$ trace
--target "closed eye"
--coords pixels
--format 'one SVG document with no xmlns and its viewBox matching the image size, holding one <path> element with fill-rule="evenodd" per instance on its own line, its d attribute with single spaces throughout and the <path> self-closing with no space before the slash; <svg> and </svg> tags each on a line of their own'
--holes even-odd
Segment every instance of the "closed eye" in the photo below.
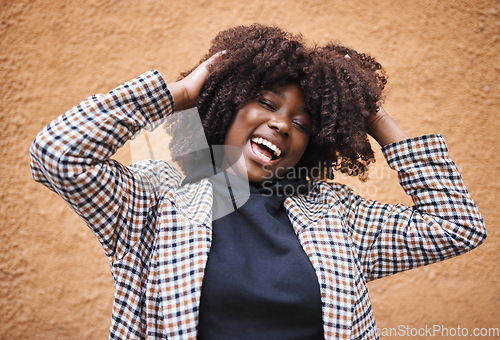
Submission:
<svg viewBox="0 0 500 340">
<path fill-rule="evenodd" d="M 298 121 L 293 121 L 294 126 L 295 125 L 301 130 L 306 133 L 310 132 L 309 131 L 309 128 L 300 122 Z"/>
<path fill-rule="evenodd" d="M 271 111 L 276 111 L 276 107 L 269 101 L 265 99 L 262 98 L 258 100 L 259 104 L 265 108 Z"/>
</svg>

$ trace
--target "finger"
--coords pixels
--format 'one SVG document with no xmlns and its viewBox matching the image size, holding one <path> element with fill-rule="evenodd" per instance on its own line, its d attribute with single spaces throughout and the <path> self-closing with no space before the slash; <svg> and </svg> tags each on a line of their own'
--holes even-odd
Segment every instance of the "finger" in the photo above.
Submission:
<svg viewBox="0 0 500 340">
<path fill-rule="evenodd" d="M 189 76 L 187 77 L 192 78 L 200 76 L 205 80 L 207 79 L 209 75 L 209 71 L 210 71 L 208 67 L 223 55 L 227 53 L 227 52 L 228 51 L 225 50 L 218 52 L 213 55 L 208 59 L 200 64 L 197 68 L 193 70 Z"/>
<path fill-rule="evenodd" d="M 209 58 L 201 64 L 198 66 L 208 71 L 208 67 L 211 65 L 223 55 L 227 53 L 227 52 L 228 51 L 224 50 L 216 53 Z"/>
<path fill-rule="evenodd" d="M 201 64 L 206 64 L 207 66 L 211 64 L 216 60 L 218 59 L 223 55 L 227 53 L 227 50 L 223 50 L 218 52 L 213 55 L 203 63 Z"/>
</svg>

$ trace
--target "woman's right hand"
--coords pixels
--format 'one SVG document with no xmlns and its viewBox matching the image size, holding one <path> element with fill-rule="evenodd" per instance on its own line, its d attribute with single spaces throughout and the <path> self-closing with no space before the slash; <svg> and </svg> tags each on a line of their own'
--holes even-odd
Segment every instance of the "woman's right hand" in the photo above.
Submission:
<svg viewBox="0 0 500 340">
<path fill-rule="evenodd" d="M 168 87 L 174 99 L 175 111 L 182 111 L 194 107 L 196 104 L 197 98 L 204 84 L 208 78 L 210 73 L 208 67 L 210 64 L 222 56 L 227 51 L 222 51 L 215 54 L 201 64 L 188 75 L 184 78 L 176 82 L 168 84 Z"/>
</svg>

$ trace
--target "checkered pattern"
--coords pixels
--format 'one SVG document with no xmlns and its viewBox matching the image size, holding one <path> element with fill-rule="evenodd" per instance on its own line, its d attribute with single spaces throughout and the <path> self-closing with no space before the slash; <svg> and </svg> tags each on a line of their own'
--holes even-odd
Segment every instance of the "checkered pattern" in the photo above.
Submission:
<svg viewBox="0 0 500 340">
<path fill-rule="evenodd" d="M 483 219 L 469 195 L 454 164 L 450 158 L 442 135 L 428 135 L 392 144 L 382 148 L 390 167 L 398 171 L 400 182 L 406 193 L 413 197 L 414 207 L 384 204 L 355 195 L 349 188 L 340 184 L 327 184 L 319 181 L 315 182 L 314 189 L 307 196 L 288 198 L 285 203 L 299 239 L 315 268 L 320 284 L 323 300 L 325 337 L 334 339 L 347 338 L 361 339 L 374 337 L 375 326 L 365 281 L 369 281 L 420 266 L 443 260 L 470 250 L 482 243 L 486 236 Z"/>
<path fill-rule="evenodd" d="M 31 148 L 33 177 L 65 199 L 86 222 L 99 239 L 110 262 L 116 288 L 110 338 L 127 339 L 195 339 L 203 274 L 211 242 L 211 222 L 212 188 L 207 180 L 179 187 L 180 177 L 176 170 L 165 162 L 145 161 L 126 168 L 109 157 L 143 128 L 154 129 L 173 111 L 173 100 L 162 77 L 155 71 L 150 71 L 104 95 L 93 96 L 58 118 L 39 133 Z M 375 324 L 366 285 L 367 281 L 455 256 L 479 245 L 487 237 L 482 218 L 463 184 L 455 166 L 448 156 L 442 136 L 429 135 L 392 144 L 384 148 L 389 165 L 398 172 L 401 185 L 414 200 L 415 206 L 390 205 L 364 200 L 344 186 L 315 181 L 308 195 L 286 198 L 285 205 L 299 240 L 315 268 L 321 289 L 325 339 L 375 339 Z"/>
</svg>

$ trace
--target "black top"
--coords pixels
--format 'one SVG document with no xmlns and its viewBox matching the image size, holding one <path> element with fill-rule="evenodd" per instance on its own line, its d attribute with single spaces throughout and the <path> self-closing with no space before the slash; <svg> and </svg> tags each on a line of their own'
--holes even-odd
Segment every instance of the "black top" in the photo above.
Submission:
<svg viewBox="0 0 500 340">
<path fill-rule="evenodd" d="M 251 185 L 249 199 L 243 206 L 229 214 L 213 221 L 213 237 L 202 287 L 198 332 L 198 339 L 287 339 L 323 339 L 322 307 L 319 285 L 313 266 L 300 244 L 289 220 L 283 202 L 288 193 L 307 190 L 305 181 L 284 179 L 270 187 L 260 188 Z M 195 174 L 190 172 L 184 182 L 189 182 L 200 179 L 200 167 Z M 221 185 L 214 185 L 214 190 L 221 190 Z M 214 200 L 221 196 L 214 192 Z"/>
</svg>

